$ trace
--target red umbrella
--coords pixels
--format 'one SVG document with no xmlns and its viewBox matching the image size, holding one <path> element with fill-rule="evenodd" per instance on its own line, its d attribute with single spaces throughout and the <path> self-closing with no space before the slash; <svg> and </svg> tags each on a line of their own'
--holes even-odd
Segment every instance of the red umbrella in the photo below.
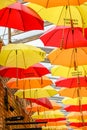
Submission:
<svg viewBox="0 0 87 130">
<path fill-rule="evenodd" d="M 44 121 L 48 122 L 52 122 L 56 121 L 54 122 L 59 121 L 66 120 L 66 118 L 51 118 L 47 119 L 37 119 L 34 121 L 39 122 Z"/>
<path fill-rule="evenodd" d="M 82 109 L 82 111 L 87 111 L 87 104 L 84 104 L 80 106 L 76 105 L 69 105 L 64 107 L 64 111 L 65 110 L 68 112 L 80 112 L 80 109 Z"/>
<path fill-rule="evenodd" d="M 28 7 L 27 7 L 19 2 L 17 2 L 7 7 L 0 10 L 0 26 L 3 26 L 11 28 L 18 29 L 24 31 L 26 31 L 38 29 L 41 30 L 39 29 L 43 29 L 43 21 L 37 13 L 32 9 Z"/>
<path fill-rule="evenodd" d="M 50 46 L 63 48 L 65 49 L 70 48 L 83 47 L 87 46 L 87 39 L 83 36 L 82 29 L 80 28 L 76 28 L 78 27 L 74 28 L 61 26 L 62 27 L 57 26 L 55 27 L 53 27 L 40 36 L 40 38 L 44 44 L 46 46 Z"/>
<path fill-rule="evenodd" d="M 81 86 L 79 87 L 87 87 L 87 77 L 75 77 L 71 78 L 62 78 L 58 79 L 55 83 L 57 87 L 65 87 L 70 88 L 77 87 Z"/>
<path fill-rule="evenodd" d="M 15 78 L 19 78 L 34 77 L 40 77 L 49 73 L 51 72 L 43 65 L 39 63 L 37 64 L 36 64 L 26 69 L 20 68 L 15 68 L 11 67 L 13 68 L 9 67 L 1 67 L 0 70 L 0 76 L 5 77 L 13 78 L 11 77 Z"/>
<path fill-rule="evenodd" d="M 36 98 L 38 99 L 31 98 L 27 98 L 27 100 L 30 100 L 28 101 L 33 102 L 39 105 L 46 107 L 50 109 L 52 109 L 52 105 L 49 99 L 47 98 Z"/>
<path fill-rule="evenodd" d="M 81 123 L 77 122 L 79 123 L 75 122 L 71 122 L 73 123 L 69 123 L 70 126 L 79 127 L 87 126 L 87 122 L 79 122 Z"/>
</svg>

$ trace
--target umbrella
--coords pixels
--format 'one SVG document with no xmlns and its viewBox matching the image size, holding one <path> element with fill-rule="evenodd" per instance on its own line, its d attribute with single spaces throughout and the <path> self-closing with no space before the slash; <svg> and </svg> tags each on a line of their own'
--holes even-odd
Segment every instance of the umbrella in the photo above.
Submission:
<svg viewBox="0 0 87 130">
<path fill-rule="evenodd" d="M 82 130 L 86 129 L 85 128 L 86 125 L 87 127 L 87 122 L 82 123 L 84 122 L 72 122 L 68 124 L 71 126 L 73 126 L 79 128 L 77 127 L 82 127 L 83 129 Z"/>
<path fill-rule="evenodd" d="M 5 46 L 3 46 L 0 54 L 0 65 L 1 65 L 9 67 L 25 68 L 29 68 L 28 67 L 33 65 L 39 62 L 44 60 L 46 53 L 42 50 L 41 49 L 30 45 L 26 45 L 22 43 L 17 44 L 17 43 L 15 44 L 9 44 Z"/>
<path fill-rule="evenodd" d="M 74 119 L 78 120 L 80 123 L 82 119 L 82 116 L 81 112 L 72 112 L 70 113 L 66 116 L 67 120 L 71 122 L 72 121 L 74 121 Z M 87 112 L 85 110 L 83 113 L 82 111 L 83 115 L 84 121 L 87 120 Z"/>
<path fill-rule="evenodd" d="M 87 104 L 87 97 L 81 97 L 73 98 L 65 97 L 62 101 L 63 104 L 68 105 L 79 105 L 79 100 L 80 98 L 81 105 Z M 81 109 L 81 106 L 80 107 Z"/>
<path fill-rule="evenodd" d="M 86 47 L 87 45 L 87 39 L 83 36 L 82 29 L 80 28 L 75 28 L 60 26 L 62 27 L 57 26 L 55 27 L 53 27 L 45 32 L 45 33 L 40 36 L 40 38 L 44 44 L 45 46 L 49 46 L 58 47 L 66 49 L 71 48 L 82 47 Z"/>
<path fill-rule="evenodd" d="M 80 48 L 81 47 L 77 48 L 64 49 L 60 50 L 62 49 L 57 48 L 50 52 L 47 57 L 51 64 L 54 65 L 62 65 L 68 67 L 74 67 L 76 69 L 77 66 L 86 65 L 87 65 L 87 60 L 84 59 L 87 59 L 87 47 L 82 47 Z"/>
<path fill-rule="evenodd" d="M 76 88 L 81 87 L 87 87 L 87 77 L 73 77 L 71 78 L 61 78 L 57 80 L 56 81 L 55 83 L 57 87 L 65 87 L 69 88 L 78 87 Z"/>
<path fill-rule="evenodd" d="M 45 111 L 49 111 L 49 108 L 44 107 L 40 105 L 35 104 L 37 103 L 32 103 L 32 105 L 28 105 L 26 108 L 27 111 L 34 111 L 32 112 L 40 111 L 38 112 Z M 54 101 L 50 100 L 50 102 L 52 106 L 51 110 L 52 109 L 53 110 L 57 110 L 62 108 L 62 106 L 61 106 L 57 103 Z"/>
<path fill-rule="evenodd" d="M 18 96 L 20 98 L 39 98 L 50 97 L 55 95 L 58 94 L 57 90 L 56 90 L 51 86 L 45 86 L 47 87 L 39 88 L 31 89 L 21 90 L 17 90 L 15 94 L 15 96 Z"/>
<path fill-rule="evenodd" d="M 45 20 L 50 22 L 56 25 L 69 26 L 74 27 L 78 27 L 87 28 L 87 3 L 81 5 L 75 6 L 59 6 L 51 8 L 45 8 L 41 6 L 34 4 L 29 3 L 29 4 L 26 5 L 29 7 L 30 7 L 36 11 L 41 17 L 42 18 Z M 61 2 L 63 3 L 62 0 Z"/>
<path fill-rule="evenodd" d="M 1 67 L 0 70 L 0 75 L 3 77 L 15 78 L 19 78 L 34 77 L 40 77 L 44 75 L 51 73 L 50 72 L 45 66 L 39 63 L 38 63 L 34 65 L 33 65 L 26 69 L 13 67 Z"/>
<path fill-rule="evenodd" d="M 66 120 L 62 121 L 50 122 L 46 123 L 46 126 L 59 126 L 66 125 L 68 123 L 65 121 Z"/>
<path fill-rule="evenodd" d="M 87 109 L 87 104 L 84 104 L 80 106 L 77 105 L 69 105 L 64 107 L 64 111 L 65 110 L 68 112 L 80 112 L 80 108 L 81 106 L 82 111 L 86 111 Z"/>
<path fill-rule="evenodd" d="M 54 76 L 59 76 L 67 78 L 68 77 L 69 78 L 75 76 L 73 77 L 82 76 L 86 76 L 87 74 L 87 65 L 85 65 L 77 66 L 76 68 L 72 67 L 67 67 L 60 65 L 61 66 L 56 65 L 55 66 L 51 68 L 51 74 Z"/>
<path fill-rule="evenodd" d="M 67 120 L 65 119 L 67 118 L 63 117 L 58 118 L 60 117 L 56 118 L 49 118 L 45 119 L 47 118 L 41 119 L 35 119 L 36 122 L 53 122 Z"/>
<path fill-rule="evenodd" d="M 79 95 L 78 92 L 78 88 L 63 88 L 59 90 L 58 89 L 58 93 L 60 96 L 64 96 L 74 98 L 79 97 L 77 96 L 83 97 L 87 97 L 87 88 L 83 87 L 82 86 L 79 90 Z"/>
<path fill-rule="evenodd" d="M 65 5 L 79 5 L 87 1 L 85 0 L 78 0 L 80 1 L 76 0 L 65 0 L 59 1 L 61 0 L 54 0 L 56 1 L 52 0 L 44 0 L 46 1 L 42 0 L 37 0 L 39 1 L 33 0 L 23 0 L 25 1 L 29 2 L 27 1 L 38 4 L 45 7 L 51 7 Z"/>
<path fill-rule="evenodd" d="M 39 105 L 43 106 L 47 108 L 52 109 L 52 105 L 49 99 L 47 98 L 37 98 L 39 99 L 32 98 L 28 98 L 25 100 L 28 100 L 33 103 L 35 103 Z"/>
<path fill-rule="evenodd" d="M 17 2 L 7 7 L 0 10 L 0 26 L 3 26 L 11 28 L 18 29 L 24 31 L 26 31 L 38 29 L 41 30 L 39 29 L 43 29 L 43 21 L 39 15 L 32 9 L 27 7 L 27 6 L 24 5 L 19 2 Z"/>
<path fill-rule="evenodd" d="M 66 116 L 63 114 L 64 113 L 59 110 L 48 110 L 50 111 L 41 112 L 40 111 L 38 115 L 38 112 L 35 112 L 34 115 L 33 113 L 31 117 L 34 119 L 46 119 L 59 118 L 64 118 Z"/>
<path fill-rule="evenodd" d="M 61 125 L 63 126 L 42 126 L 42 130 L 68 130 L 67 126 L 65 125 Z"/>
<path fill-rule="evenodd" d="M 1 9 L 12 4 L 16 2 L 18 0 L 1 0 L 0 3 L 0 9 Z"/>
<path fill-rule="evenodd" d="M 43 23 L 44 23 L 40 16 L 32 9 L 27 7 L 19 2 L 17 2 L 13 4 L 0 10 L 0 26 L 9 27 L 7 28 L 12 28 L 24 31 L 35 30 L 42 30 L 43 28 Z M 10 37 L 11 39 L 11 36 L 9 36 Z M 10 33 L 8 34 L 10 35 Z"/>
<path fill-rule="evenodd" d="M 24 78 L 16 80 L 16 78 L 13 78 L 9 80 L 6 84 L 6 86 L 10 87 L 8 88 L 22 89 L 26 89 L 39 88 L 43 88 L 44 86 L 51 85 L 53 84 L 52 80 L 45 76 L 41 77 L 39 77 L 35 78 L 37 77 L 33 78 Z"/>
</svg>

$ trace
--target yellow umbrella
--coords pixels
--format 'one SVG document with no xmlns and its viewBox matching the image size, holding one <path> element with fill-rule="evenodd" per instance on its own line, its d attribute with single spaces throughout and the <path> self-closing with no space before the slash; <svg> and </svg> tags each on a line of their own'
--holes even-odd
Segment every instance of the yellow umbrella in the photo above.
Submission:
<svg viewBox="0 0 87 130">
<path fill-rule="evenodd" d="M 85 87 L 81 87 L 81 89 L 80 87 L 78 91 L 78 88 L 63 88 L 59 90 L 58 89 L 58 93 L 60 96 L 64 96 L 74 98 L 79 97 L 77 96 L 83 97 L 87 97 L 87 88 Z M 79 95 L 78 93 L 79 90 Z"/>
<path fill-rule="evenodd" d="M 81 47 L 83 48 L 78 47 L 80 48 L 65 49 L 62 49 L 62 50 L 58 48 L 56 48 L 48 54 L 47 58 L 48 58 L 51 63 L 51 64 L 56 65 L 62 65 L 68 67 L 74 67 L 76 69 L 77 66 L 82 65 L 86 65 L 87 63 L 87 59 L 86 61 L 87 57 L 87 47 Z"/>
<path fill-rule="evenodd" d="M 82 104 L 87 104 L 87 97 L 83 97 L 71 98 L 65 97 L 62 101 L 63 104 L 68 105 L 79 105 L 79 99 L 82 106 Z"/>
<path fill-rule="evenodd" d="M 43 125 L 42 130 L 68 130 L 68 129 L 66 125 L 61 125 L 63 126 L 44 126 Z"/>
<path fill-rule="evenodd" d="M 48 110 L 50 111 L 41 112 L 40 111 L 38 115 L 38 112 L 34 112 L 36 113 L 32 114 L 32 118 L 35 119 L 46 119 L 59 118 L 64 118 L 66 116 L 63 114 L 64 113 L 58 110 L 53 110 L 55 111 L 52 110 Z"/>
<path fill-rule="evenodd" d="M 17 43 L 15 44 L 9 44 L 7 45 L 2 47 L 0 55 L 0 65 L 11 67 L 27 68 L 30 66 L 31 66 L 39 62 L 44 60 L 46 55 L 46 53 L 42 50 L 41 49 L 30 45 L 26 45 L 22 43 L 17 44 Z"/>
<path fill-rule="evenodd" d="M 74 67 L 68 67 L 55 65 L 55 66 L 51 68 L 51 74 L 54 76 L 59 76 L 67 78 L 68 77 L 69 78 L 75 76 L 86 76 L 87 74 L 87 65 L 83 65 L 79 66 L 75 69 Z"/>
<path fill-rule="evenodd" d="M 86 28 L 87 26 L 87 3 L 83 4 L 84 5 L 72 6 L 59 6 L 51 8 L 45 8 L 41 6 L 34 4 L 29 3 L 29 4 L 26 5 L 28 6 L 35 10 L 43 19 L 48 21 L 56 25 L 63 25 L 67 26 L 80 27 Z"/>
<path fill-rule="evenodd" d="M 10 5 L 18 1 L 16 0 L 1 0 L 0 3 L 0 9 L 1 9 Z"/>
<path fill-rule="evenodd" d="M 18 96 L 20 98 L 37 98 L 50 97 L 55 95 L 59 93 L 51 86 L 47 86 L 43 88 L 42 88 L 31 89 L 21 90 L 16 91 L 15 96 Z"/>
</svg>

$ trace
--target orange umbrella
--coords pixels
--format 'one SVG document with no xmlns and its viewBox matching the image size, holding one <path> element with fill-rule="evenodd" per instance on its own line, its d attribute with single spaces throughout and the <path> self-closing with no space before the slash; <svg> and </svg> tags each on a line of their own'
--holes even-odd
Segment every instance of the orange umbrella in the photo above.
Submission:
<svg viewBox="0 0 87 130">
<path fill-rule="evenodd" d="M 27 111 L 35 111 L 33 112 L 40 111 L 49 111 L 49 108 L 44 107 L 35 103 L 32 103 L 32 105 L 28 105 L 26 108 Z M 54 101 L 50 100 L 51 104 L 52 104 L 52 108 L 50 109 L 54 110 L 61 109 L 63 107 L 61 106 L 57 103 Z"/>
<path fill-rule="evenodd" d="M 10 79 L 6 84 L 9 88 L 23 89 L 27 89 L 36 88 L 41 88 L 45 86 L 50 85 L 53 83 L 52 80 L 45 76 L 41 77 L 33 78 L 28 78 L 18 79 L 18 80 L 15 78 Z"/>
<path fill-rule="evenodd" d="M 87 122 L 87 112 L 85 110 L 84 112 L 80 113 L 82 112 L 72 112 L 67 115 L 67 119 L 70 121 L 74 120 L 73 121 L 75 120 L 73 119 L 79 120 L 79 123 L 82 119 L 82 113 L 83 115 L 84 120 L 86 120 Z"/>
<path fill-rule="evenodd" d="M 58 89 L 58 93 L 60 96 L 64 96 L 74 98 L 79 97 L 77 96 L 83 97 L 87 97 L 87 88 L 83 87 L 81 87 L 81 89 L 80 87 L 78 91 L 78 88 L 63 88 L 59 90 Z M 79 90 L 79 95 L 78 93 Z"/>
<path fill-rule="evenodd" d="M 84 59 L 87 59 L 87 47 L 81 47 L 83 48 L 79 48 L 67 49 L 62 49 L 62 50 L 58 48 L 55 49 L 49 53 L 47 57 L 51 63 L 51 64 L 56 65 L 61 65 L 69 67 L 75 67 L 75 68 L 80 65 L 86 65 L 87 64 L 87 60 Z"/>
<path fill-rule="evenodd" d="M 64 5 L 79 5 L 87 1 L 85 0 L 78 0 L 80 1 L 76 0 L 61 0 L 63 1 L 59 0 L 23 0 L 25 1 L 29 2 L 27 1 L 38 4 L 45 7 L 52 7 Z"/>
<path fill-rule="evenodd" d="M 46 123 L 46 126 L 59 126 L 66 125 L 68 123 L 65 121 L 66 120 L 62 121 L 50 122 Z"/>
</svg>

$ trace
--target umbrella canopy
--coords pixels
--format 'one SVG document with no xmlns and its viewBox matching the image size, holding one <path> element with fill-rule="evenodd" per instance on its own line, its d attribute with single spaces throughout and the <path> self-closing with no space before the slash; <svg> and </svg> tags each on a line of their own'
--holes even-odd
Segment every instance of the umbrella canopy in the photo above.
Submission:
<svg viewBox="0 0 87 130">
<path fill-rule="evenodd" d="M 52 0 L 44 0 L 46 1 L 42 0 L 37 0 L 39 1 L 33 0 L 23 0 L 25 1 L 29 2 L 27 1 L 38 4 L 45 7 L 51 7 L 65 5 L 79 5 L 87 1 L 85 0 L 78 0 L 80 1 L 76 0 L 65 0 L 59 1 L 61 0 L 54 0 L 56 1 Z"/>
<path fill-rule="evenodd" d="M 87 127 L 87 122 L 72 122 L 68 124 L 71 126 L 78 127 L 76 128 L 82 127 L 82 130 L 86 129 L 85 128 L 86 125 Z"/>
<path fill-rule="evenodd" d="M 40 111 L 38 112 L 45 111 L 49 111 L 49 109 L 40 105 L 35 104 L 37 103 L 32 103 L 32 105 L 28 105 L 26 108 L 27 111 L 34 111 L 32 112 Z M 50 109 L 54 110 L 57 110 L 62 108 L 63 107 L 54 101 L 50 100 L 51 105 L 52 103 L 52 108 Z"/>
<path fill-rule="evenodd" d="M 27 7 L 19 2 L 17 2 L 7 7 L 0 10 L 0 26 L 2 26 L 16 29 L 24 31 L 35 30 L 39 29 L 38 30 L 44 29 L 43 28 L 43 23 L 44 23 L 40 16 L 32 9 Z"/>
<path fill-rule="evenodd" d="M 22 89 L 27 89 L 38 88 L 42 88 L 48 85 L 52 85 L 53 84 L 52 80 L 45 76 L 41 77 L 33 78 L 26 78 L 18 79 L 18 80 L 15 78 L 10 79 L 6 84 L 9 88 Z"/>
<path fill-rule="evenodd" d="M 1 9 L 10 5 L 16 2 L 18 0 L 1 0 L 0 3 L 0 9 Z"/>
<path fill-rule="evenodd" d="M 80 112 L 80 109 L 82 109 L 82 111 L 86 111 L 87 109 L 87 104 L 84 104 L 80 106 L 78 105 L 69 105 L 64 107 L 64 111 L 65 110 L 68 112 Z"/>
<path fill-rule="evenodd" d="M 70 122 L 74 121 L 74 119 L 78 120 L 79 122 L 83 122 L 81 121 L 82 119 L 82 115 L 83 113 L 83 117 L 84 121 L 87 120 L 87 112 L 85 110 L 84 112 L 80 113 L 82 112 L 72 112 L 70 113 L 66 116 L 67 120 L 71 121 Z"/>
<path fill-rule="evenodd" d="M 76 88 L 81 87 L 87 87 L 87 77 L 73 77 L 71 78 L 61 78 L 57 80 L 56 81 L 55 83 L 57 87 L 64 87 L 71 88 L 78 87 Z"/>
<path fill-rule="evenodd" d="M 46 126 L 59 126 L 66 125 L 68 123 L 65 121 L 66 120 L 62 121 L 50 122 L 46 123 Z"/>
<path fill-rule="evenodd" d="M 45 119 L 47 118 L 41 119 L 35 119 L 36 122 L 53 122 L 66 120 L 66 118 L 64 117 L 58 118 L 60 117 L 56 118 L 49 118 Z"/>
<path fill-rule="evenodd" d="M 51 109 L 53 108 L 51 103 L 49 99 L 47 98 L 37 98 L 39 99 L 32 98 L 28 98 L 25 100 L 29 100 L 31 104 L 32 103 L 36 103 L 37 104 L 45 107 Z"/>
<path fill-rule="evenodd" d="M 75 28 L 60 26 L 62 27 L 57 26 L 55 27 L 53 27 L 45 32 L 45 33 L 40 36 L 40 38 L 44 44 L 46 46 L 50 46 L 62 48 L 66 49 L 71 48 L 82 47 L 86 47 L 87 45 L 87 39 L 83 36 L 82 29 L 80 28 Z"/>
<path fill-rule="evenodd" d="M 60 25 L 64 26 L 63 25 L 65 26 L 78 27 L 86 28 L 87 26 L 87 8 L 86 10 L 87 6 L 87 3 L 83 4 L 84 5 L 72 6 L 59 6 L 51 8 L 46 8 L 48 9 L 41 7 L 43 6 L 37 6 L 39 5 L 29 3 L 27 6 L 32 8 L 33 9 L 37 12 L 38 12 L 38 13 L 43 19 L 52 23 L 56 25 Z M 61 2 L 63 3 L 62 0 Z"/>
<path fill-rule="evenodd" d="M 65 97 L 62 101 L 63 104 L 67 105 L 80 105 L 81 103 L 81 105 L 86 104 L 87 104 L 87 97 L 81 97 L 73 98 Z M 79 104 L 79 100 L 80 100 L 80 104 Z"/>
<path fill-rule="evenodd" d="M 55 49 L 49 53 L 47 57 L 49 60 L 51 64 L 56 65 L 62 65 L 68 67 L 74 67 L 76 69 L 77 66 L 82 65 L 87 65 L 87 60 L 84 59 L 87 59 L 87 47 L 80 47 L 82 48 L 78 47 L 80 48 L 65 49 L 62 49 L 62 50 L 58 48 Z"/>
<path fill-rule="evenodd" d="M 3 77 L 15 78 L 19 78 L 34 77 L 40 77 L 44 75 L 51 73 L 50 72 L 45 66 L 39 63 L 38 63 L 34 65 L 33 65 L 26 69 L 13 67 L 1 67 L 0 70 L 0 75 Z"/>
<path fill-rule="evenodd" d="M 15 93 L 15 96 L 18 96 L 20 98 L 39 98 L 50 97 L 55 95 L 58 94 L 57 90 L 56 90 L 51 86 L 45 86 L 47 87 L 33 89 L 19 90 Z"/>
<path fill-rule="evenodd" d="M 28 68 L 28 67 L 33 65 L 41 61 L 43 61 L 46 55 L 46 53 L 42 50 L 41 49 L 30 45 L 26 45 L 22 43 L 17 44 L 17 43 L 15 44 L 9 44 L 5 46 L 3 46 L 0 54 L 0 65 L 1 65 L 9 67 L 13 67 L 24 68 Z"/>
<path fill-rule="evenodd" d="M 67 67 L 60 65 L 61 66 L 56 65 L 55 66 L 51 68 L 51 74 L 54 76 L 59 76 L 67 78 L 70 78 L 74 76 L 74 77 L 81 76 L 86 76 L 87 74 L 87 65 L 85 65 L 77 66 L 76 68 L 72 67 Z"/>
<path fill-rule="evenodd" d="M 64 113 L 59 110 L 53 110 L 55 111 L 52 110 L 48 110 L 50 111 L 41 112 L 40 111 L 38 115 L 38 112 L 34 112 L 36 113 L 32 114 L 32 118 L 35 119 L 44 119 L 57 118 L 64 118 L 66 116 L 63 114 Z"/>
<path fill-rule="evenodd" d="M 64 96 L 74 98 L 79 97 L 77 96 L 83 97 L 87 97 L 87 88 L 83 87 L 81 87 L 78 91 L 78 88 L 63 88 L 59 90 L 58 89 L 58 93 L 60 96 Z M 79 91 L 79 95 L 78 93 Z"/>
<path fill-rule="evenodd" d="M 63 125 L 61 126 L 43 126 L 42 129 L 45 130 L 68 130 L 67 126 Z"/>
</svg>

